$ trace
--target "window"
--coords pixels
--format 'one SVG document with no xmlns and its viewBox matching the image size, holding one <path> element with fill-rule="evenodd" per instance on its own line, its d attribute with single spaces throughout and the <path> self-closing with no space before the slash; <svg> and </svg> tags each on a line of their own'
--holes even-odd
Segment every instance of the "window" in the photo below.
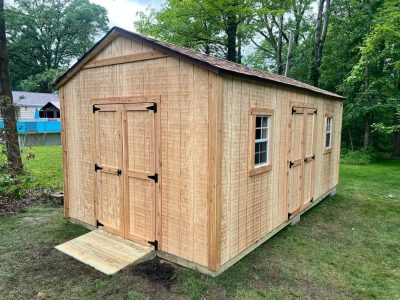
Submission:
<svg viewBox="0 0 400 300">
<path fill-rule="evenodd" d="M 327 149 L 331 149 L 332 139 L 332 133 L 333 117 L 331 116 L 327 116 L 326 119 L 326 129 L 325 144 L 325 148 Z"/>
<path fill-rule="evenodd" d="M 271 170 L 271 165 L 270 140 L 272 111 L 267 109 L 251 109 L 251 129 L 249 133 L 250 137 L 250 156 L 249 175 L 251 176 L 259 174 Z"/>
</svg>

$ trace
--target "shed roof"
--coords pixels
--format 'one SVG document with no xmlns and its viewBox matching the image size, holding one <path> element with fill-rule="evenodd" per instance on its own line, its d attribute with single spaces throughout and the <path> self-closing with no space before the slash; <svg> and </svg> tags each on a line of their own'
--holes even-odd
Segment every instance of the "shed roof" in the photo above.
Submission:
<svg viewBox="0 0 400 300">
<path fill-rule="evenodd" d="M 15 106 L 30 106 L 41 107 L 48 103 L 49 102 L 59 103 L 59 99 L 57 94 L 43 93 L 28 92 L 22 91 L 12 91 L 12 95 L 13 101 Z"/>
<path fill-rule="evenodd" d="M 112 39 L 107 39 L 111 36 L 120 35 L 130 39 L 143 42 L 158 50 L 174 56 L 191 61 L 193 63 L 219 74 L 229 74 L 244 77 L 249 79 L 253 79 L 276 83 L 294 87 L 342 100 L 345 98 L 339 95 L 316 87 L 293 79 L 288 77 L 255 69 L 219 58 L 207 55 L 203 53 L 168 43 L 147 36 L 141 35 L 118 27 L 114 27 L 73 66 L 63 75 L 57 80 L 54 86 L 57 89 L 78 72 L 80 68 L 92 58 L 91 53 L 102 48 L 109 43 Z"/>
</svg>

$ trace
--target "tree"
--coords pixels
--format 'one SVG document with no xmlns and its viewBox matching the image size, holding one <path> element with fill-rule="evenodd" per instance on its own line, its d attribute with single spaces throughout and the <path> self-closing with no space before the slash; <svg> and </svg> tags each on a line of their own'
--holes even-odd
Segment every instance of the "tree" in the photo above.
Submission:
<svg viewBox="0 0 400 300">
<path fill-rule="evenodd" d="M 11 78 L 14 88 L 22 88 L 21 81 L 26 80 L 31 76 L 50 79 L 49 74 L 59 73 L 60 68 L 68 67 L 70 63 L 83 55 L 94 43 L 95 38 L 107 30 L 108 19 L 106 10 L 101 6 L 91 3 L 87 0 L 38 0 L 34 1 L 22 0 L 15 0 L 15 5 L 9 9 L 7 16 Z M 49 92 L 50 82 L 40 84 L 38 91 Z"/>
<path fill-rule="evenodd" d="M 318 8 L 318 12 L 315 27 L 315 36 L 314 45 L 312 51 L 312 59 L 310 77 L 311 85 L 318 86 L 320 75 L 320 67 L 321 65 L 323 48 L 325 43 L 326 35 L 327 35 L 330 5 L 331 1 L 329 0 L 319 0 Z"/>
<path fill-rule="evenodd" d="M 5 19 L 4 18 L 4 0 L 0 0 L 0 74 L 0 107 L 4 122 L 5 138 L 6 151 L 10 173 L 14 176 L 23 172 L 23 167 L 21 158 L 16 125 L 16 121 L 15 108 L 13 104 L 11 89 L 11 84 L 9 74 L 8 56 L 6 44 Z"/>
<path fill-rule="evenodd" d="M 400 7 L 400 3 L 395 0 L 387 0 L 373 20 L 371 32 L 366 36 L 365 41 L 360 51 L 361 55 L 359 61 L 353 68 L 349 81 L 352 83 L 364 82 L 365 94 L 366 103 L 363 104 L 369 108 L 367 118 L 366 127 L 373 122 L 372 115 L 377 113 L 381 115 L 391 116 L 388 118 L 380 118 L 384 121 L 377 122 L 374 126 L 377 131 L 381 133 L 385 131 L 394 134 L 394 145 L 393 154 L 400 155 L 400 122 L 398 114 L 400 107 Z M 364 147 L 368 147 L 368 141 L 364 141 Z"/>
<path fill-rule="evenodd" d="M 228 60 L 235 62 L 240 62 L 242 54 L 241 51 L 241 45 L 247 36 L 246 27 L 250 18 L 253 13 L 250 0 L 169 0 L 163 5 L 159 11 L 150 10 L 146 13 L 139 13 L 140 20 L 135 23 L 135 27 L 140 33 L 154 36 L 176 44 L 200 50 L 206 53 L 224 57 Z"/>
</svg>

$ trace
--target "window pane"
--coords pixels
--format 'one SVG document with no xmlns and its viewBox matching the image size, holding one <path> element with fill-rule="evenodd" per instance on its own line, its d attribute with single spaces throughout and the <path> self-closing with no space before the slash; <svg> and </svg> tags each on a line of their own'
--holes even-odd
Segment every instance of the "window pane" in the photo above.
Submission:
<svg viewBox="0 0 400 300">
<path fill-rule="evenodd" d="M 329 148 L 330 146 L 330 138 L 331 134 L 329 133 L 327 133 L 326 136 L 326 148 Z"/>
<path fill-rule="evenodd" d="M 268 161 L 266 159 L 267 155 L 266 157 L 266 152 L 264 151 L 265 152 L 261 152 L 260 155 L 260 163 L 265 163 Z"/>
<path fill-rule="evenodd" d="M 261 129 L 256 129 L 256 133 L 255 138 L 256 140 L 261 138 Z"/>
<path fill-rule="evenodd" d="M 260 151 L 260 143 L 256 143 L 255 146 L 255 153 L 261 152 Z"/>
<path fill-rule="evenodd" d="M 259 160 L 259 156 L 260 158 L 259 153 L 255 153 L 255 165 L 259 164 L 260 163 Z"/>
<path fill-rule="evenodd" d="M 268 141 L 264 144 L 266 144 L 266 162 L 270 163 L 269 162 L 269 142 Z"/>
<path fill-rule="evenodd" d="M 256 116 L 256 127 L 261 127 L 261 117 L 260 116 Z"/>
<path fill-rule="evenodd" d="M 266 138 L 266 132 L 264 128 L 262 129 L 261 130 L 261 138 L 264 139 Z"/>
<path fill-rule="evenodd" d="M 266 117 L 263 117 L 262 123 L 262 127 L 268 127 L 268 121 L 269 117 L 265 116 Z"/>
<path fill-rule="evenodd" d="M 260 142 L 261 150 L 259 151 L 266 151 L 266 142 L 262 142 L 261 144 Z"/>
</svg>

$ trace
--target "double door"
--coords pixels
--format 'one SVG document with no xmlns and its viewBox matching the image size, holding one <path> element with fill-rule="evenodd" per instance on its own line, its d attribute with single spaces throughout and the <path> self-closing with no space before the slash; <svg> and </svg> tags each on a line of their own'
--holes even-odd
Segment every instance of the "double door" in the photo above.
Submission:
<svg viewBox="0 0 400 300">
<path fill-rule="evenodd" d="M 95 168 L 97 181 L 97 197 L 96 201 L 97 225 L 104 230 L 122 237 L 144 244 L 155 239 L 155 217 L 156 185 L 158 178 L 156 167 L 155 111 L 157 103 L 136 103 L 134 104 L 110 104 L 94 105 L 93 110 L 95 117 L 96 161 Z"/>
<path fill-rule="evenodd" d="M 305 107 L 300 105 L 298 106 L 291 106 L 291 118 L 289 124 L 289 137 L 288 170 L 288 216 L 289 218 L 297 214 L 314 200 L 315 165 L 316 131 L 317 109 L 312 107 Z"/>
</svg>

